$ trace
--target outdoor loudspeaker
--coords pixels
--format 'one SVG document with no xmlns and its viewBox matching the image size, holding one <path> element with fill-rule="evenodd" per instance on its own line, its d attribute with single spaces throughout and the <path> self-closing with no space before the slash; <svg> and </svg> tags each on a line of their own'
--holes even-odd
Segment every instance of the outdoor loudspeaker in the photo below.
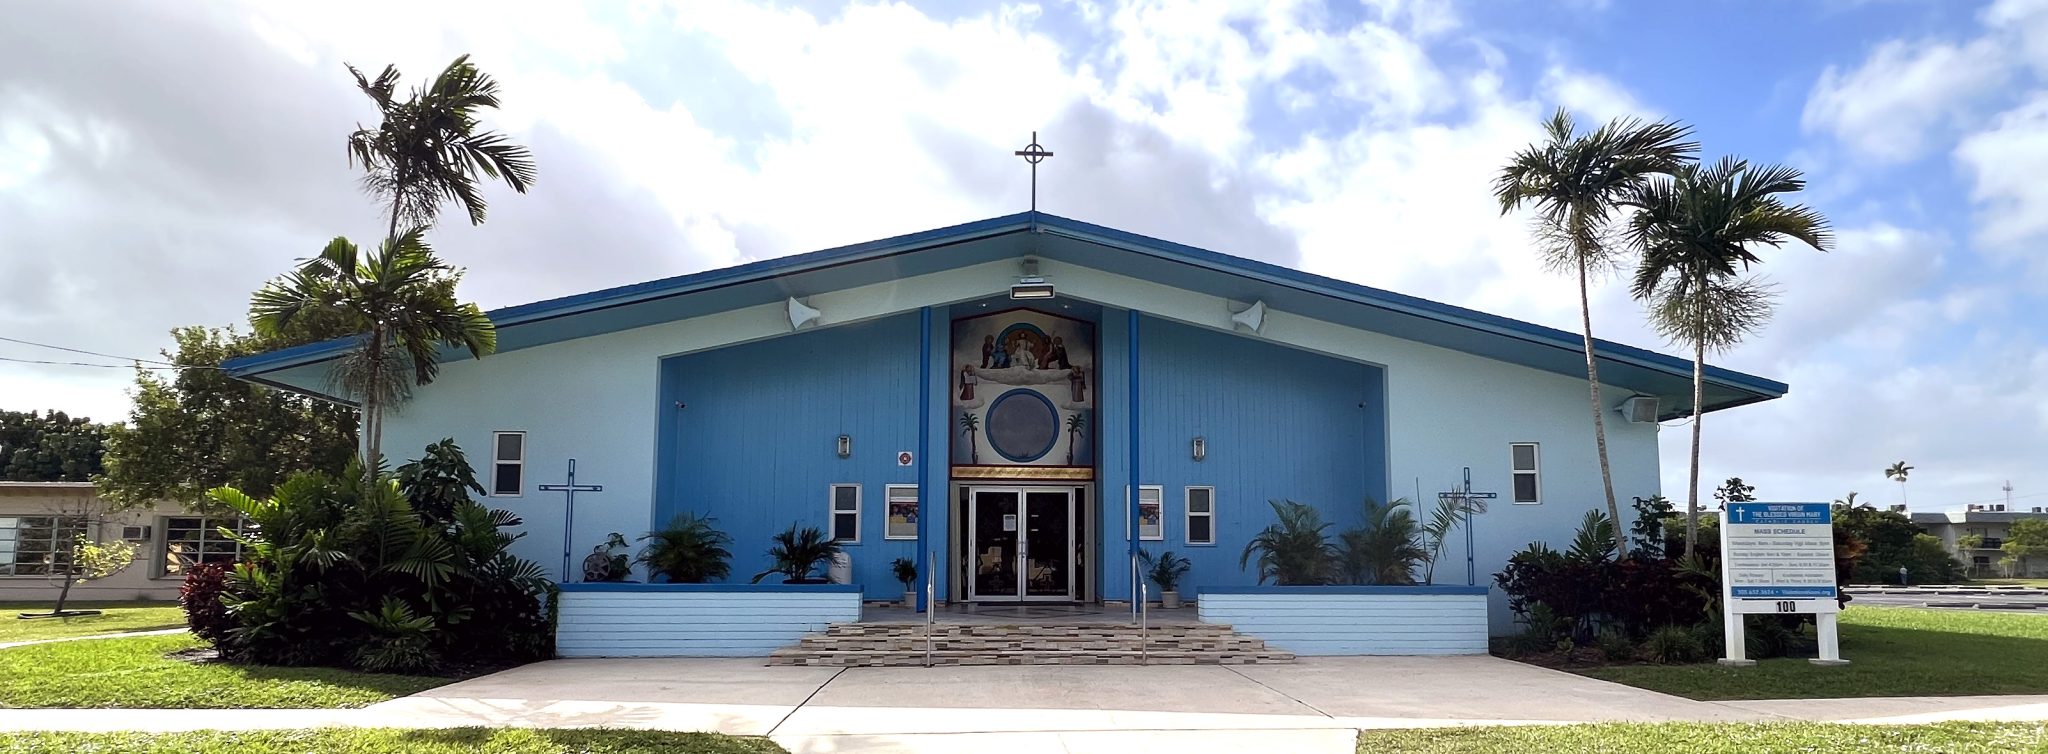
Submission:
<svg viewBox="0 0 2048 754">
<path fill-rule="evenodd" d="M 799 329 L 816 322 L 822 313 L 820 310 L 807 305 L 793 297 L 789 297 L 786 302 L 789 321 L 793 330 Z"/>
<path fill-rule="evenodd" d="M 1255 302 L 1249 307 L 1232 315 L 1231 320 L 1236 327 L 1255 333 L 1261 332 L 1266 312 L 1266 304 L 1261 300 Z"/>
<path fill-rule="evenodd" d="M 1653 396 L 1636 396 L 1628 399 L 1621 405 L 1620 410 L 1627 422 L 1634 423 L 1654 423 L 1658 420 L 1659 406 L 1659 400 Z"/>
</svg>

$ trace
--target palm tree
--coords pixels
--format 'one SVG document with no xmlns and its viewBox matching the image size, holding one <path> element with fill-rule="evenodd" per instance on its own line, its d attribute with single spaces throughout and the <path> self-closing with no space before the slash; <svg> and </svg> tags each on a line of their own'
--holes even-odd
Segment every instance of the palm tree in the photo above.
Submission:
<svg viewBox="0 0 2048 754">
<path fill-rule="evenodd" d="M 454 293 L 461 274 L 436 258 L 421 238 L 423 228 L 415 228 L 365 256 L 347 238 L 335 238 L 314 258 L 255 292 L 249 317 L 256 331 L 270 337 L 305 322 L 359 334 L 359 346 L 342 359 L 335 373 L 339 384 L 362 400 L 362 454 L 365 478 L 374 477 L 379 467 L 383 410 L 408 396 L 411 386 L 429 384 L 438 373 L 437 351 L 443 347 L 466 349 L 476 359 L 495 351 L 496 333 L 492 323 L 475 304 L 458 302 Z"/>
<path fill-rule="evenodd" d="M 1753 248 L 1760 245 L 1779 247 L 1795 239 L 1823 252 L 1832 241 L 1826 219 L 1812 208 L 1785 203 L 1779 196 L 1804 189 L 1801 172 L 1785 166 L 1754 166 L 1730 156 L 1711 166 L 1686 165 L 1672 175 L 1643 184 L 1624 201 L 1638 210 L 1628 226 L 1628 239 L 1643 256 L 1632 283 L 1633 297 L 1648 304 L 1653 325 L 1669 340 L 1693 347 L 1692 419 L 1686 536 L 1687 554 L 1694 552 L 1697 526 L 1704 360 L 1707 353 L 1725 351 L 1767 322 L 1772 311 L 1772 288 L 1753 278 L 1737 277 L 1762 260 Z"/>
<path fill-rule="evenodd" d="M 1915 467 L 1907 465 L 1902 459 L 1885 470 L 1886 477 L 1899 483 L 1901 492 L 1901 504 L 1905 505 L 1907 501 L 1906 484 L 1909 474 Z"/>
<path fill-rule="evenodd" d="M 1667 174 L 1690 161 L 1699 144 L 1688 140 L 1691 128 L 1672 122 L 1645 123 L 1634 118 L 1616 119 L 1589 134 L 1579 135 L 1570 114 L 1560 107 L 1545 126 L 1548 142 L 1529 146 L 1514 156 L 1496 179 L 1494 189 L 1504 215 L 1527 203 L 1536 208 L 1535 228 L 1546 268 L 1576 273 L 1580 296 L 1583 344 L 1598 458 L 1608 514 L 1612 520 L 1620 521 L 1605 435 L 1605 409 L 1595 356 L 1588 287 L 1591 274 L 1611 268 L 1617 263 L 1608 239 L 1619 200 L 1654 175 Z M 1617 558 L 1626 558 L 1625 546 L 1617 541 Z"/>
<path fill-rule="evenodd" d="M 400 73 L 389 65 L 372 81 L 352 66 L 347 66 L 362 92 L 376 104 L 383 118 L 377 128 L 359 128 L 348 136 L 347 150 L 351 164 L 364 168 L 363 188 L 389 204 L 387 238 L 397 238 L 401 227 L 431 226 L 445 201 L 454 200 L 463 207 L 473 225 L 484 222 L 486 205 L 480 190 L 483 178 L 500 180 L 521 194 L 535 181 L 537 172 L 530 151 L 498 133 L 478 130 L 477 111 L 500 106 L 498 84 L 463 57 L 456 58 L 427 87 L 415 89 L 406 100 L 394 99 Z"/>
<path fill-rule="evenodd" d="M 967 436 L 967 441 L 970 451 L 970 464 L 978 464 L 978 447 L 976 443 L 976 434 L 979 428 L 979 419 L 970 411 L 963 411 L 960 418 L 959 423 Z"/>
</svg>

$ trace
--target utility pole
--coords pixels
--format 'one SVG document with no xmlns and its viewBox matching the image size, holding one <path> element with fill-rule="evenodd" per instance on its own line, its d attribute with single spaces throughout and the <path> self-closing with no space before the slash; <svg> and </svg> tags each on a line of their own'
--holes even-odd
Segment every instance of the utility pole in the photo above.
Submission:
<svg viewBox="0 0 2048 754">
<path fill-rule="evenodd" d="M 2012 493 L 2014 489 L 2009 480 L 2004 482 L 2002 489 L 2005 496 L 2006 511 L 2012 511 L 2011 505 Z"/>
</svg>

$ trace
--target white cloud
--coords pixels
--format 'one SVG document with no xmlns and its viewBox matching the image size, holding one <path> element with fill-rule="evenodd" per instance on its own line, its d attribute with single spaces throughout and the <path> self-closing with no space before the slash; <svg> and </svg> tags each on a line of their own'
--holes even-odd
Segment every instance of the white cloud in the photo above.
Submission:
<svg viewBox="0 0 2048 754">
<path fill-rule="evenodd" d="M 1956 158 L 1970 173 L 1973 180 L 1972 197 L 1980 203 L 1980 236 L 1989 246 L 2006 247 L 2048 233 L 2048 184 L 2041 179 L 2048 171 L 2048 91 L 2042 91 L 2020 106 L 1997 116 L 1987 128 L 1963 139 L 1955 149 Z M 2028 256 L 2038 256 L 2029 249 Z"/>
<path fill-rule="evenodd" d="M 1987 38 L 1961 43 L 1891 40 L 1879 44 L 1866 60 L 1851 70 L 1829 65 L 1813 87 L 1801 120 L 1806 131 L 1827 133 L 1864 158 L 1886 162 L 1903 162 L 1926 154 L 1935 129 L 1949 127 L 1962 119 L 1973 105 L 2007 79 L 2011 62 L 2002 42 Z"/>
</svg>

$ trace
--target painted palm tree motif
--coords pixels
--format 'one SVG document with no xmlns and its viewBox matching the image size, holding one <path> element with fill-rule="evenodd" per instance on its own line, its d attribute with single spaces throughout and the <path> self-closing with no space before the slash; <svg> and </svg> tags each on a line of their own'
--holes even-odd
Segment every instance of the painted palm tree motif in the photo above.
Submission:
<svg viewBox="0 0 2048 754">
<path fill-rule="evenodd" d="M 1078 441 L 1078 435 L 1086 426 L 1086 417 L 1078 412 L 1069 416 L 1065 423 L 1065 429 L 1069 437 L 1069 443 L 1066 455 L 1066 464 L 1072 466 L 1075 462 L 1075 448 Z"/>
<path fill-rule="evenodd" d="M 970 464 L 979 464 L 976 436 L 980 428 L 980 419 L 970 411 L 963 411 L 958 422 L 967 435 L 967 442 L 970 452 Z"/>
</svg>

